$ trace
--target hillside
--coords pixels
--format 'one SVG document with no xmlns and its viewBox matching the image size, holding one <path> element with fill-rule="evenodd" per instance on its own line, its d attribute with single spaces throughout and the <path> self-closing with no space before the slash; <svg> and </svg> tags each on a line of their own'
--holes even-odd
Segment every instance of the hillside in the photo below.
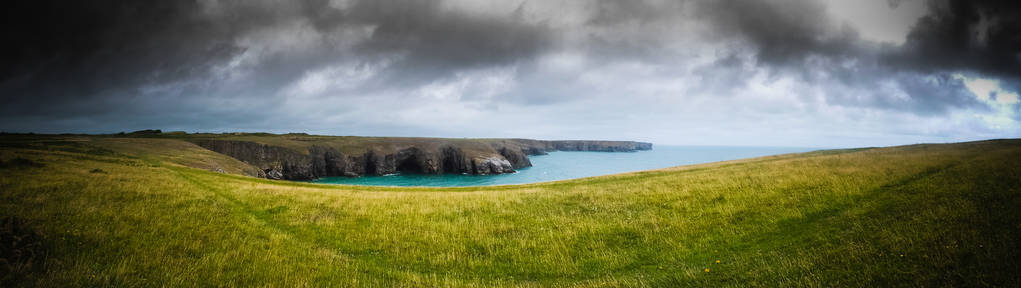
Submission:
<svg viewBox="0 0 1021 288">
<path fill-rule="evenodd" d="M 308 135 L 303 133 L 279 134 L 259 133 L 189 134 L 181 132 L 162 133 L 158 130 L 143 130 L 124 135 L 110 135 L 106 138 L 143 138 L 177 140 L 192 143 L 199 146 L 231 157 L 257 168 L 257 172 L 251 176 L 274 179 L 309 180 L 323 177 L 377 175 L 384 175 L 402 172 L 408 173 L 435 174 L 447 173 L 484 175 L 491 174 L 513 173 L 517 169 L 531 166 L 528 155 L 542 155 L 552 151 L 580 151 L 629 152 L 652 149 L 652 143 L 627 141 L 560 140 L 552 141 L 525 139 L 476 139 L 385 137 L 333 136 Z"/>
<path fill-rule="evenodd" d="M 555 182 L 507 186 L 451 188 L 400 188 L 324 185 L 276 181 L 233 175 L 259 172 L 259 167 L 203 149 L 186 138 L 4 135 L 0 137 L 0 215 L 3 219 L 0 286 L 343 286 L 409 287 L 574 286 L 582 287 L 689 286 L 712 287 L 841 286 L 1021 286 L 1021 163 L 1021 140 L 998 140 L 952 144 L 930 144 L 883 148 L 818 151 Z"/>
</svg>

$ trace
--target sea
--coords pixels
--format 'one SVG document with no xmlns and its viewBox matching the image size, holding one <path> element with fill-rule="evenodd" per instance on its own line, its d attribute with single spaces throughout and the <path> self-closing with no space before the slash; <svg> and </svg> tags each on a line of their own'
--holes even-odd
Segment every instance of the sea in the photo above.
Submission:
<svg viewBox="0 0 1021 288">
<path fill-rule="evenodd" d="M 551 152 L 547 155 L 528 156 L 533 166 L 520 169 L 515 173 L 492 175 L 442 174 L 434 175 L 403 173 L 381 176 L 343 177 L 328 177 L 315 180 L 314 183 L 383 186 L 419 186 L 442 187 L 480 186 L 533 183 L 571 179 L 688 165 L 764 156 L 812 151 L 820 148 L 768 147 L 694 146 L 657 146 L 653 150 L 630 152 L 591 152 L 561 151 Z"/>
</svg>

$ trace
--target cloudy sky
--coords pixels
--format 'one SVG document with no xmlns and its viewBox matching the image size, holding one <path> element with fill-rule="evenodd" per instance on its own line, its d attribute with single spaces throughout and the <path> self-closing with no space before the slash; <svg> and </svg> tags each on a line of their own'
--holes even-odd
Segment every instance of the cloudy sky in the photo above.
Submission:
<svg viewBox="0 0 1021 288">
<path fill-rule="evenodd" d="M 672 0 L 654 1 L 485 1 L 467 0 L 421 1 L 354 0 L 302 1 L 239 0 L 161 1 L 15 1 L 3 10 L 4 45 L 0 77 L 0 131 L 50 133 L 108 133 L 152 128 L 196 132 L 255 131 L 347 135 L 641 140 L 662 144 L 842 147 L 1021 137 L 1021 13 L 1012 1 L 835 0 L 699 1 Z"/>
</svg>

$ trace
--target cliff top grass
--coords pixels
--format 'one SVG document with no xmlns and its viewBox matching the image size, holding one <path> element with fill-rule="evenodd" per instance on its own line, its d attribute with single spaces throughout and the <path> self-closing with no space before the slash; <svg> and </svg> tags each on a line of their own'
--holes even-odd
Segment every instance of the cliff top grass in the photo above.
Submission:
<svg viewBox="0 0 1021 288">
<path fill-rule="evenodd" d="M 574 286 L 578 287 L 689 286 L 711 287 L 784 286 L 1021 286 L 1021 190 L 1021 140 L 918 145 L 884 148 L 818 151 L 555 182 L 507 186 L 447 188 L 400 188 L 327 185 L 274 181 L 206 171 L 187 166 L 230 159 L 175 139 L 118 139 L 110 137 L 4 135 L 0 139 L 0 218 L 15 220 L 0 235 L 27 235 L 30 243 L 3 246 L 4 264 L 0 286 L 353 286 L 408 287 Z"/>
<path fill-rule="evenodd" d="M 379 152 L 392 152 L 409 147 L 417 147 L 427 149 L 437 149 L 454 144 L 467 153 L 480 154 L 490 154 L 494 152 L 491 144 L 506 143 L 517 145 L 537 141 L 530 139 L 504 138 L 453 138 L 346 136 L 311 135 L 304 133 L 273 134 L 269 133 L 188 133 L 181 131 L 141 130 L 128 133 L 124 133 L 100 135 L 76 135 L 72 134 L 52 135 L 18 134 L 3 134 L 6 138 L 13 139 L 21 138 L 34 139 L 45 138 L 49 139 L 62 138 L 94 139 L 113 138 L 158 139 L 170 139 L 190 141 L 209 140 L 244 141 L 285 148 L 301 153 L 308 153 L 308 148 L 314 145 L 331 148 L 346 154 L 360 154 L 371 150 Z M 598 143 L 629 142 L 629 141 L 574 140 Z"/>
<path fill-rule="evenodd" d="M 506 141 L 511 139 L 467 138 L 394 137 L 312 135 L 304 133 L 273 134 L 269 133 L 189 133 L 179 131 L 165 132 L 158 130 L 143 130 L 127 133 L 96 135 L 84 135 L 66 134 L 58 135 L 36 134 L 3 134 L 6 139 L 40 140 L 49 139 L 75 139 L 79 141 L 110 139 L 161 139 L 190 141 L 209 140 L 244 141 L 285 148 L 302 153 L 307 153 L 309 147 L 315 145 L 332 148 L 343 153 L 358 154 L 371 150 L 382 151 L 391 151 L 405 146 L 436 147 L 453 143 L 465 147 L 468 151 L 481 150 L 492 150 L 487 146 L 480 146 L 501 141 Z"/>
</svg>

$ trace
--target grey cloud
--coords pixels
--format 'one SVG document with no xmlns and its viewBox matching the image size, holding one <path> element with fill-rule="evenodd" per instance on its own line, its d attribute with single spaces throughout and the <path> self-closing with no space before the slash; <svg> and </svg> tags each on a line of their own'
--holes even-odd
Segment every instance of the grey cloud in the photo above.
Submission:
<svg viewBox="0 0 1021 288">
<path fill-rule="evenodd" d="M 220 0 L 152 2 L 108 0 L 102 1 L 43 1 L 17 1 L 4 9 L 4 37 L 17 45 L 4 46 L 0 69 L 0 119 L 5 129 L 88 126 L 123 127 L 111 122 L 188 127 L 260 127 L 286 129 L 308 123 L 307 117 L 285 109 L 292 96 L 286 90 L 311 74 L 339 67 L 373 67 L 373 76 L 344 91 L 324 89 L 300 100 L 339 103 L 355 97 L 387 97 L 382 103 L 403 103 L 417 88 L 507 68 L 512 88 L 495 95 L 485 87 L 463 87 L 461 100 L 482 108 L 506 105 L 557 107 L 578 103 L 598 105 L 631 97 L 630 91 L 666 91 L 678 98 L 714 95 L 723 99 L 745 91 L 751 80 L 764 73 L 771 79 L 797 79 L 798 83 L 823 89 L 826 104 L 935 117 L 957 108 L 986 110 L 953 74 L 958 73 L 1001 79 L 1005 88 L 1017 92 L 1021 86 L 1019 11 L 1008 1 L 931 1 L 929 16 L 919 20 L 903 45 L 874 43 L 862 38 L 854 28 L 836 23 L 821 2 L 782 0 L 748 1 L 595 1 L 585 10 L 543 11 L 545 2 L 524 2 L 507 11 L 479 13 L 446 1 L 351 0 L 271 1 Z M 575 67 L 550 69 L 545 57 L 561 53 L 581 56 Z M 643 77 L 626 74 L 651 72 L 666 88 L 642 88 Z M 398 109 L 393 107 L 337 107 L 317 112 L 342 114 L 357 110 Z M 596 111 L 586 116 L 595 118 L 625 111 Z M 400 127 L 401 123 L 366 123 L 370 126 Z M 561 18 L 582 17 L 581 21 L 557 21 Z M 804 101 L 814 101 L 810 92 L 805 92 Z M 890 0 L 891 8 L 900 4 L 900 0 Z"/>
<path fill-rule="evenodd" d="M 874 87 L 870 89 L 856 89 L 858 95 L 841 98 L 845 92 L 829 91 L 830 102 L 848 105 L 862 105 L 889 109 L 910 111 L 922 115 L 940 114 L 951 108 L 986 109 L 985 105 L 977 100 L 963 85 L 959 79 L 953 79 L 947 74 L 958 72 L 974 72 L 993 77 L 1014 77 L 1021 69 L 1016 55 L 1021 51 L 1017 44 L 1018 29 L 1016 11 L 1001 1 L 969 1 L 931 2 L 931 15 L 922 18 L 915 25 L 904 45 L 896 46 L 869 42 L 861 39 L 853 28 L 835 23 L 826 16 L 826 11 L 820 3 L 805 1 L 710 1 L 699 7 L 706 20 L 716 24 L 716 32 L 739 35 L 752 45 L 758 66 L 771 71 L 794 73 L 803 79 L 830 87 L 841 85 L 852 87 Z M 988 29 L 987 40 L 977 49 L 974 39 L 964 32 L 974 30 L 980 14 L 989 19 L 1002 19 Z M 874 88 L 884 81 L 896 82 L 899 89 L 911 97 L 911 101 L 901 101 L 886 91 L 879 91 Z M 847 98 L 860 100 L 850 102 Z"/>
<path fill-rule="evenodd" d="M 625 24 L 647 24 L 661 18 L 676 16 L 677 12 L 685 9 L 686 1 L 668 1 L 662 2 L 644 1 L 594 0 L 594 11 L 593 16 L 588 19 L 587 24 L 598 26 L 615 26 Z"/>
<path fill-rule="evenodd" d="M 172 1 L 166 2 L 112 1 L 91 2 L 73 1 L 18 1 L 5 11 L 5 35 L 20 45 L 4 48 L 5 62 L 0 71 L 0 96 L 5 103 L 4 115 L 41 115 L 68 116 L 114 112 L 137 107 L 104 107 L 107 98 L 153 97 L 143 95 L 146 87 L 171 86 L 191 93 L 177 93 L 175 97 L 251 97 L 254 102 L 266 100 L 283 87 L 297 80 L 307 72 L 342 63 L 370 62 L 400 56 L 375 82 L 378 88 L 392 87 L 396 82 L 410 87 L 448 76 L 459 70 L 506 64 L 532 57 L 552 46 L 553 33 L 541 23 L 526 23 L 510 13 L 504 18 L 488 18 L 442 8 L 438 1 L 357 1 L 345 9 L 333 8 L 328 1 L 265 2 L 243 1 Z M 238 40 L 264 30 L 278 28 L 302 19 L 321 37 L 301 49 L 287 49 L 257 56 L 242 82 L 230 87 L 217 83 L 213 71 L 253 48 L 238 44 Z M 351 52 L 330 42 L 340 30 L 356 27 L 373 27 L 372 35 Z"/>
<path fill-rule="evenodd" d="M 379 79 L 390 85 L 419 85 L 460 70 L 513 64 L 518 61 L 529 60 L 553 48 L 555 44 L 555 32 L 543 23 L 529 23 L 514 13 L 509 13 L 504 17 L 490 17 L 468 14 L 439 7 L 435 1 L 362 1 L 353 6 L 346 14 L 355 16 L 356 21 L 364 25 L 373 25 L 375 29 L 370 39 L 358 47 L 361 56 L 386 57 L 390 55 L 402 55 L 402 59 L 387 71 L 387 77 Z"/>
<path fill-rule="evenodd" d="M 933 1 L 929 2 L 931 13 L 919 20 L 910 33 L 903 48 L 890 56 L 888 60 L 896 65 L 922 72 L 957 70 L 972 71 L 994 77 L 1008 77 L 1015 81 L 1021 78 L 1021 36 L 1021 9 L 1016 1 L 989 0 L 985 1 Z"/>
<path fill-rule="evenodd" d="M 756 58 L 761 63 L 771 65 L 797 64 L 810 55 L 819 55 L 829 57 L 846 57 L 855 50 L 858 37 L 854 30 L 846 27 L 834 28 L 822 3 L 811 1 L 799 1 L 781 0 L 779 1 L 709 1 L 699 2 L 698 14 L 701 20 L 711 22 L 714 26 L 712 32 L 727 35 L 737 35 L 747 40 L 756 50 Z"/>
<path fill-rule="evenodd" d="M 229 41 L 223 41 L 222 31 L 206 28 L 214 23 L 203 19 L 189 17 L 198 5 L 182 1 L 151 3 L 132 1 L 102 3 L 107 5 L 77 1 L 17 1 L 14 5 L 5 9 L 5 36 L 14 39 L 11 43 L 19 44 L 4 47 L 5 62 L 0 71 L 0 97 L 11 105 L 5 105 L 4 113 L 38 113 L 66 101 L 74 102 L 88 100 L 103 95 L 135 92 L 135 88 L 150 83 L 167 83 L 190 77 L 238 51 Z"/>
<path fill-rule="evenodd" d="M 917 22 L 903 45 L 881 44 L 862 39 L 854 28 L 833 20 L 823 3 L 814 1 L 775 0 L 759 1 L 618 1 L 607 0 L 598 2 L 595 15 L 588 24 L 603 29 L 626 29 L 633 25 L 644 25 L 652 32 L 659 21 L 669 25 L 679 25 L 670 19 L 689 16 L 709 28 L 701 38 L 707 41 L 715 41 L 725 48 L 735 39 L 746 45 L 735 49 L 718 50 L 721 58 L 711 65 L 698 68 L 698 75 L 706 79 L 701 86 L 702 91 L 725 96 L 741 86 L 749 71 L 743 68 L 749 63 L 769 73 L 792 76 L 832 89 L 836 87 L 874 87 L 885 81 L 897 82 L 900 89 L 911 97 L 911 102 L 891 99 L 899 96 L 868 89 L 857 89 L 849 96 L 847 91 L 829 91 L 830 103 L 908 111 L 922 115 L 934 115 L 956 108 L 986 109 L 985 104 L 981 103 L 966 89 L 961 89 L 961 80 L 947 78 L 950 73 L 974 73 L 1006 81 L 1006 86 L 1018 91 L 1018 77 L 1021 73 L 1021 34 L 1019 9 L 1011 1 L 929 1 L 930 13 Z M 648 46 L 630 45 L 626 37 L 615 41 L 598 38 L 588 43 L 598 47 L 615 47 L 659 55 L 635 57 L 657 63 L 675 56 L 667 52 L 654 41 L 640 41 Z M 890 8 L 896 8 L 901 1 L 890 1 Z M 869 99 L 853 101 L 847 99 Z"/>
<path fill-rule="evenodd" d="M 974 106 L 978 111 L 987 110 L 985 106 L 977 105 L 975 96 L 966 88 L 962 80 L 953 78 L 951 75 L 944 73 L 925 77 L 920 77 L 916 75 L 898 75 L 897 82 L 902 90 L 911 96 L 924 95 L 924 101 L 917 101 L 918 98 L 914 98 L 915 103 L 907 104 L 915 106 L 915 109 L 923 114 L 937 114 L 944 111 L 948 107 L 961 107 Z"/>
<path fill-rule="evenodd" d="M 936 0 L 927 1 L 930 11 L 913 26 L 905 44 L 898 46 L 870 43 L 861 39 L 853 28 L 835 23 L 827 16 L 825 7 L 820 2 L 806 1 L 775 0 L 771 1 L 700 1 L 697 6 L 702 20 L 713 24 L 713 32 L 745 38 L 756 50 L 756 57 L 759 62 L 768 65 L 801 65 L 808 57 L 822 57 L 880 62 L 892 69 L 907 69 L 919 72 L 973 71 L 992 76 L 1021 77 L 1021 37 L 1021 11 L 1013 1 L 990 0 L 984 1 Z M 900 1 L 891 1 L 894 8 Z"/>
</svg>

